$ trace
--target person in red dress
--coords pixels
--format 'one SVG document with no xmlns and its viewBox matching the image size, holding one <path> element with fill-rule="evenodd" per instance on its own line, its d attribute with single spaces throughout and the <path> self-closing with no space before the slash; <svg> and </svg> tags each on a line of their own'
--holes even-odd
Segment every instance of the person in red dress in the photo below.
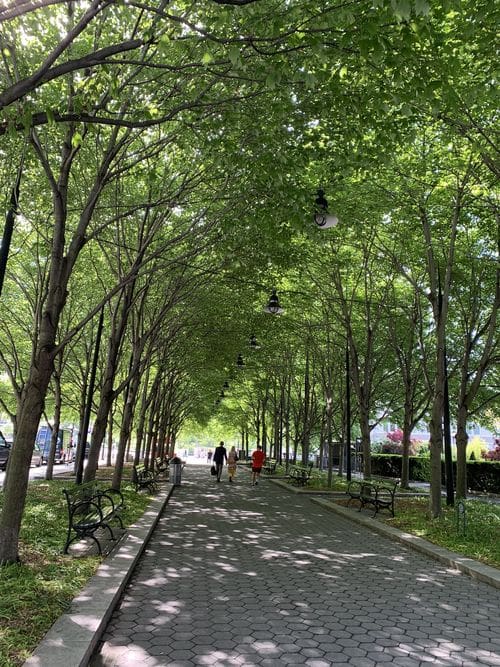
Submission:
<svg viewBox="0 0 500 667">
<path fill-rule="evenodd" d="M 253 452 L 251 456 L 252 460 L 252 485 L 257 485 L 265 458 L 265 455 L 260 445 L 257 445 L 257 449 Z"/>
</svg>

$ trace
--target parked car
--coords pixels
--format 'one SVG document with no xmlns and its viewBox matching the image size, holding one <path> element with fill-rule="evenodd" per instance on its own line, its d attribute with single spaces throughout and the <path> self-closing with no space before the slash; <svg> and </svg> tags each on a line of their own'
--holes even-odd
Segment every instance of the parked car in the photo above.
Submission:
<svg viewBox="0 0 500 667">
<path fill-rule="evenodd" d="M 0 470 L 5 471 L 7 467 L 8 460 L 12 445 L 12 441 L 6 440 L 3 435 L 0 434 Z M 38 445 L 35 443 L 31 461 L 31 465 L 38 467 L 43 464 L 43 458 L 42 453 Z"/>
<path fill-rule="evenodd" d="M 0 470 L 5 471 L 6 469 L 9 456 L 10 452 L 10 444 L 5 440 L 4 436 L 0 432 Z"/>
</svg>

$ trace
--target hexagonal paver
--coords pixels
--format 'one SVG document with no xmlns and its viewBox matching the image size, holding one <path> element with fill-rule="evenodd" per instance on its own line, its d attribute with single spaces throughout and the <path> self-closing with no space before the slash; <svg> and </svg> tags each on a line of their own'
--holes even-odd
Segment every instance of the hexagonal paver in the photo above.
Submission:
<svg viewBox="0 0 500 667">
<path fill-rule="evenodd" d="M 220 667 L 277 667 L 287 665 L 370 667 L 414 667 L 441 662 L 448 667 L 500 667 L 500 622 L 498 616 L 498 591 L 478 581 L 474 581 L 398 543 L 377 534 L 263 479 L 257 488 L 251 487 L 243 469 L 234 485 L 213 485 L 205 466 L 186 468 L 182 486 L 175 490 L 104 634 L 90 666 L 123 667 L 190 667 L 194 665 Z"/>
</svg>

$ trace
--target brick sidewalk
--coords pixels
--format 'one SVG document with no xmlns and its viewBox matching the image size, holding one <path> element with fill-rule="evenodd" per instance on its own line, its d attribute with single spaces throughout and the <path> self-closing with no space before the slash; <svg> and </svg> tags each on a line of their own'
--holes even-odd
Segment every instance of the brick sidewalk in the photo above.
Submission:
<svg viewBox="0 0 500 667">
<path fill-rule="evenodd" d="M 98 651 L 91 660 L 92 667 L 108 666 L 189 667 L 194 665 L 231 666 L 275 666 L 295 664 L 323 667 L 331 665 L 416 667 L 431 664 L 449 667 L 500 666 L 500 590 L 464 575 L 317 504 L 265 480 L 252 488 L 247 471 L 239 471 L 236 483 L 215 484 L 207 466 L 189 466 L 184 470 L 182 486 L 175 490 L 107 628 Z"/>
</svg>

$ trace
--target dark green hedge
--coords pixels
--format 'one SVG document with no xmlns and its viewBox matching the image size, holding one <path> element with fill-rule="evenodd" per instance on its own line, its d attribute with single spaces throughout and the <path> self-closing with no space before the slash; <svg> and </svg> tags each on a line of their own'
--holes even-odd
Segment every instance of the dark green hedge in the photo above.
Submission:
<svg viewBox="0 0 500 667">
<path fill-rule="evenodd" d="M 371 460 L 372 462 L 372 474 L 377 476 L 401 478 L 401 468 L 402 456 L 397 454 L 372 454 Z M 428 482 L 430 479 L 430 459 L 428 458 L 409 456 L 409 474 L 410 480 Z"/>
<path fill-rule="evenodd" d="M 467 466 L 467 479 L 469 491 L 500 494 L 500 462 L 494 461 L 468 461 Z M 376 476 L 400 478 L 402 457 L 396 454 L 372 454 L 372 474 Z M 410 470 L 409 474 L 410 480 L 428 482 L 430 478 L 430 458 L 409 457 Z M 456 479 L 456 462 L 453 462 L 453 474 Z M 445 484 L 444 469 L 443 461 L 442 472 L 443 485 Z"/>
<path fill-rule="evenodd" d="M 494 461 L 467 461 L 467 485 L 469 490 L 476 492 L 500 494 L 500 462 Z M 456 462 L 453 462 L 453 471 L 454 479 L 456 479 Z M 442 475 L 444 484 L 444 465 Z"/>
</svg>

